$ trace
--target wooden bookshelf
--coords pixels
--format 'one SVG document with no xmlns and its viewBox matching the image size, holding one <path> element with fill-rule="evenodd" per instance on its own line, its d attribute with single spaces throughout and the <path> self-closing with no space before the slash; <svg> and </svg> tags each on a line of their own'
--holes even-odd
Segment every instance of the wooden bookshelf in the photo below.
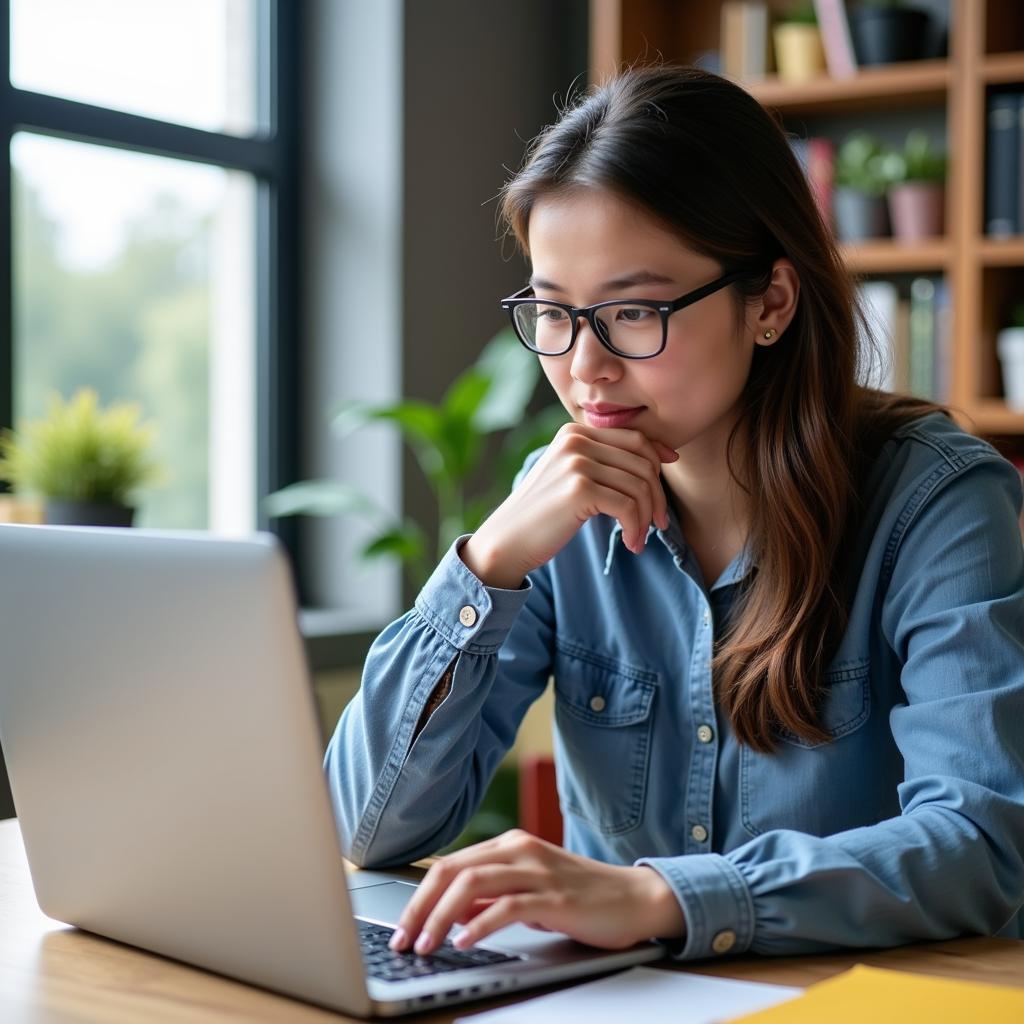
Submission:
<svg viewBox="0 0 1024 1024">
<path fill-rule="evenodd" d="M 985 130 L 987 88 L 1019 83 L 1024 90 L 1024 5 L 1017 0 L 949 0 L 949 58 L 865 68 L 849 79 L 833 79 L 826 75 L 795 86 L 772 75 L 742 84 L 763 104 L 776 110 L 802 136 L 801 116 L 834 117 L 838 126 L 844 117 L 927 107 L 944 110 L 950 156 L 945 238 L 909 246 L 887 239 L 842 247 L 849 265 L 856 274 L 944 274 L 951 300 L 950 403 L 970 416 L 964 425 L 996 440 L 1009 454 L 1024 455 L 1024 413 L 1008 408 L 1003 400 L 995 348 L 998 310 L 1011 295 L 1024 299 L 1024 236 L 999 240 L 984 236 Z M 596 82 L 629 61 L 658 58 L 689 64 L 703 51 L 719 49 L 721 3 L 711 0 L 590 0 L 590 78 Z"/>
</svg>

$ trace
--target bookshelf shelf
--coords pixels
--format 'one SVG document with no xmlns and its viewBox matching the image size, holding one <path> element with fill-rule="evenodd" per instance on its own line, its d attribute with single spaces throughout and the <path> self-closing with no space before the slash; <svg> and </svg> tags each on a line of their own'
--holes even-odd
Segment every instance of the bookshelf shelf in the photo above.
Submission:
<svg viewBox="0 0 1024 1024">
<path fill-rule="evenodd" d="M 890 239 L 880 239 L 872 241 L 840 246 L 848 266 L 857 273 L 883 274 L 888 273 L 945 272 L 951 264 L 952 248 L 947 238 L 912 244 L 902 244 Z"/>
<path fill-rule="evenodd" d="M 825 123 L 814 134 L 841 136 L 847 124 L 861 128 L 875 116 L 891 125 L 893 114 L 913 126 L 913 110 L 938 109 L 944 118 L 950 166 L 946 185 L 946 237 L 907 246 L 889 238 L 842 246 L 842 252 L 855 276 L 940 275 L 947 301 L 947 332 L 941 356 L 946 401 L 965 413 L 964 427 L 990 437 L 1012 457 L 1024 458 L 1024 413 L 1009 409 L 1004 402 L 995 340 L 1010 305 L 1024 297 L 1024 234 L 1003 238 L 985 236 L 987 98 L 991 87 L 1019 83 L 1024 93 L 1024 7 L 1019 0 L 946 0 L 949 57 L 882 66 L 862 67 L 847 79 L 822 75 L 796 85 L 773 75 L 738 82 L 764 105 L 778 112 L 787 130 L 800 140 L 809 134 L 801 119 L 812 114 Z M 670 62 L 693 63 L 711 52 L 724 53 L 722 2 L 713 0 L 591 0 L 590 79 L 596 81 L 622 65 L 660 55 Z M 769 22 L 787 5 L 781 0 L 768 0 Z"/>
<path fill-rule="evenodd" d="M 928 106 L 945 103 L 952 79 L 950 61 L 941 59 L 862 69 L 850 78 L 840 79 L 824 75 L 796 84 L 784 81 L 773 75 L 755 82 L 742 83 L 763 104 L 790 115 L 850 113 L 877 110 L 879 100 L 891 100 L 897 95 L 902 107 Z"/>
<path fill-rule="evenodd" d="M 976 426 L 968 428 L 989 435 L 1024 435 L 1024 412 L 1009 409 L 1001 399 L 983 399 L 968 407 L 966 411 L 974 421 Z"/>
<path fill-rule="evenodd" d="M 986 84 L 996 84 L 1020 82 L 1024 82 L 1024 52 L 1015 52 L 988 56 L 982 61 L 981 70 L 981 79 Z"/>
<path fill-rule="evenodd" d="M 978 257 L 980 264 L 985 267 L 1024 266 L 1024 236 L 1017 236 L 1004 239 L 983 238 L 977 245 Z"/>
</svg>

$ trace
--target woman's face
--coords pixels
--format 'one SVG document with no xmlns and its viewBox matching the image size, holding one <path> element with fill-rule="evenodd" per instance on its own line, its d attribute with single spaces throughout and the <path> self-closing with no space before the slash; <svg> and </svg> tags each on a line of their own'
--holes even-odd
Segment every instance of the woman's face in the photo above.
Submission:
<svg viewBox="0 0 1024 1024">
<path fill-rule="evenodd" d="M 580 318 L 575 346 L 563 356 L 539 356 L 543 370 L 568 412 L 578 422 L 595 426 L 627 426 L 678 450 L 714 428 L 731 428 L 749 372 L 755 343 L 755 329 L 737 330 L 733 301 L 726 287 L 669 316 L 666 348 L 652 359 L 632 360 L 617 356 L 602 345 L 584 318 Z M 527 228 L 536 297 L 566 302 L 579 307 L 615 298 L 672 300 L 720 277 L 724 271 L 715 261 L 690 250 L 655 218 L 608 192 L 588 191 L 565 197 L 540 199 L 533 207 Z M 625 422 L 601 417 L 584 407 L 596 404 L 640 409 Z"/>
</svg>

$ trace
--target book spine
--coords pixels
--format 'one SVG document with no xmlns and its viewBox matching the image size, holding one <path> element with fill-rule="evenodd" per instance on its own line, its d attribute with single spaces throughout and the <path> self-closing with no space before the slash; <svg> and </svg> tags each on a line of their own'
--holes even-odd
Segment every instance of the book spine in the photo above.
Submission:
<svg viewBox="0 0 1024 1024">
<path fill-rule="evenodd" d="M 849 78 L 857 74 L 857 65 L 845 7 L 843 0 L 814 0 L 814 6 L 829 74 L 835 78 Z"/>
<path fill-rule="evenodd" d="M 950 397 L 951 367 L 952 356 L 951 345 L 951 315 L 949 290 L 947 280 L 943 278 L 936 283 L 934 304 L 935 314 L 934 336 L 933 395 L 938 402 L 948 402 Z"/>
<path fill-rule="evenodd" d="M 744 20 L 744 30 L 743 35 L 745 46 L 743 69 L 743 79 L 751 81 L 762 79 L 767 72 L 769 43 L 768 36 L 768 11 L 766 3 L 748 3 L 743 4 Z"/>
<path fill-rule="evenodd" d="M 987 118 L 986 208 L 985 229 L 987 234 L 993 236 L 1013 235 L 1018 231 L 1017 210 L 1019 186 L 1019 138 L 1020 132 L 1019 93 L 997 93 L 989 96 Z"/>
<path fill-rule="evenodd" d="M 894 343 L 898 308 L 898 292 L 895 283 L 885 280 L 873 280 L 858 284 L 858 297 L 867 321 L 866 325 L 858 323 L 858 380 L 865 387 L 888 391 L 895 390 L 895 347 Z"/>
<path fill-rule="evenodd" d="M 813 137 L 808 140 L 807 149 L 807 171 L 812 190 L 824 223 L 832 228 L 832 202 L 834 179 L 835 149 L 833 141 L 825 137 Z"/>
<path fill-rule="evenodd" d="M 934 309 L 935 285 L 932 279 L 925 277 L 917 277 L 911 283 L 910 335 L 909 352 L 909 391 L 920 398 L 932 399 L 935 332 L 934 333 L 935 316 Z"/>
<path fill-rule="evenodd" d="M 742 4 L 733 0 L 727 0 L 721 7 L 720 31 L 721 39 L 720 43 L 722 56 L 721 60 L 722 74 L 735 80 L 741 79 L 743 58 L 741 25 L 742 15 Z"/>
</svg>

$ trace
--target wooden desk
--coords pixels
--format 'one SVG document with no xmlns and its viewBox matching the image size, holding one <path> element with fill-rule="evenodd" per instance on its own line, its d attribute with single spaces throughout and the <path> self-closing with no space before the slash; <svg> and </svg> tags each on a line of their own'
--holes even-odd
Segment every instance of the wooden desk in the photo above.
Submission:
<svg viewBox="0 0 1024 1024">
<path fill-rule="evenodd" d="M 114 1024 L 235 1021 L 340 1022 L 348 1018 L 80 931 L 45 917 L 36 904 L 17 820 L 0 821 L 0 1021 L 32 1020 L 34 1024 L 93 1021 Z M 720 976 L 803 986 L 833 975 L 859 962 L 916 972 L 1013 985 L 1024 988 L 1024 943 L 980 937 L 863 953 L 786 958 L 741 958 L 711 963 L 679 965 L 681 969 Z M 407 1017 L 417 1024 L 434 1024 L 564 987 L 559 985 Z"/>
</svg>

